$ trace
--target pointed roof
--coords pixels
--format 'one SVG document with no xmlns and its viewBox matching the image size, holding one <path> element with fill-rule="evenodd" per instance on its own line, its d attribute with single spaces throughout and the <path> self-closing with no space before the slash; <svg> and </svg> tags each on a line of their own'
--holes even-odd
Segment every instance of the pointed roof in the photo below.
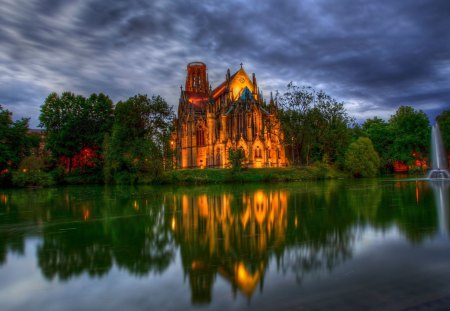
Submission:
<svg viewBox="0 0 450 311">
<path fill-rule="evenodd" d="M 226 89 L 228 82 L 231 84 L 236 77 L 239 76 L 243 77 L 243 78 L 251 83 L 252 83 L 252 81 L 247 74 L 242 66 L 242 64 L 240 68 L 240 69 L 236 71 L 232 76 L 231 74 L 229 81 L 226 80 L 213 90 L 212 93 L 213 98 L 217 99 L 216 98 L 223 94 L 223 93 Z"/>
</svg>

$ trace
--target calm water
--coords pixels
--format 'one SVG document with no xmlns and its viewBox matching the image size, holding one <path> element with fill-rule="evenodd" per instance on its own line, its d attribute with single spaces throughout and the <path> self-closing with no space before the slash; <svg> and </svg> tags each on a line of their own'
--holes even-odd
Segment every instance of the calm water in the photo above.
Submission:
<svg viewBox="0 0 450 311">
<path fill-rule="evenodd" d="M 0 190 L 0 305 L 2 310 L 115 310 L 141 309 L 150 310 L 249 310 L 353 310 L 445 310 L 450 309 L 449 185 L 417 181 L 365 180 L 297 183 L 269 185 L 238 185 L 195 187 L 82 187 L 34 190 Z"/>
</svg>

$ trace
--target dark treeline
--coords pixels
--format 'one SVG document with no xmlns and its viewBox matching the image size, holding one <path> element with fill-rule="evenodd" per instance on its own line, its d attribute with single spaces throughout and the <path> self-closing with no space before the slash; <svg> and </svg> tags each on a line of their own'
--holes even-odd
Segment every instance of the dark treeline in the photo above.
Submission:
<svg viewBox="0 0 450 311">
<path fill-rule="evenodd" d="M 3 185 L 30 186 L 46 186 L 54 184 L 109 183 L 132 183 L 148 179 L 152 181 L 157 180 L 164 170 L 172 167 L 165 159 L 171 158 L 169 142 L 173 115 L 171 107 L 159 96 L 136 95 L 115 105 L 106 94 L 92 94 L 88 98 L 68 92 L 60 94 L 51 93 L 41 107 L 40 125 L 44 130 L 43 137 L 30 135 L 28 128 L 28 118 L 12 123 L 11 112 L 1 109 L 1 122 L 0 135 L 3 139 L 1 147 L 0 168 Z"/>
<path fill-rule="evenodd" d="M 11 113 L 0 106 L 0 181 L 1 185 L 32 186 L 46 186 L 54 184 L 107 183 L 150 183 L 160 181 L 166 172 L 172 170 L 174 157 L 171 142 L 173 111 L 164 99 L 158 96 L 137 95 L 114 104 L 108 96 L 103 94 L 93 94 L 86 98 L 67 91 L 61 94 L 51 93 L 41 107 L 40 122 L 43 133 L 29 131 L 28 118 L 13 122 Z M 353 118 L 348 115 L 343 102 L 339 102 L 322 91 L 317 91 L 310 87 L 299 87 L 291 82 L 284 93 L 277 96 L 279 118 L 283 127 L 286 152 L 292 166 L 328 166 L 347 171 L 354 176 L 371 177 L 381 172 L 390 173 L 399 162 L 406 167 L 424 170 L 429 159 L 430 125 L 425 113 L 403 105 L 386 121 L 376 117 L 367 120 L 361 125 L 356 124 Z M 446 110 L 436 118 L 442 130 L 444 142 L 448 151 L 450 144 L 450 111 Z M 230 155 L 231 167 L 241 167 L 237 162 Z"/>
<path fill-rule="evenodd" d="M 391 116 L 387 122 L 377 117 L 368 119 L 361 125 L 356 124 L 353 118 L 348 115 L 343 102 L 339 102 L 322 91 L 317 91 L 310 87 L 299 87 L 292 83 L 287 86 L 286 92 L 278 96 L 280 118 L 284 129 L 286 153 L 294 165 L 309 165 L 313 163 L 331 164 L 348 171 L 354 176 L 374 176 L 381 170 L 385 173 L 393 172 L 396 162 L 414 170 L 424 170 L 429 163 L 430 145 L 430 123 L 426 114 L 409 106 L 402 106 Z M 450 111 L 447 110 L 437 117 L 447 151 L 450 147 Z"/>
</svg>

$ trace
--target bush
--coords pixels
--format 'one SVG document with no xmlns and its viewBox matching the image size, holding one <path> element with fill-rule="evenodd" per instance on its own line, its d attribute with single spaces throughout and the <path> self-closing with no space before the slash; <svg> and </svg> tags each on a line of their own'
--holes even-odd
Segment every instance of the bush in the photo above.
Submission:
<svg viewBox="0 0 450 311">
<path fill-rule="evenodd" d="M 17 171 L 13 173 L 12 180 L 14 186 L 23 187 L 46 187 L 50 186 L 54 184 L 54 182 L 50 174 L 39 170 L 33 171 Z"/>
<path fill-rule="evenodd" d="M 359 137 L 356 141 L 350 144 L 345 155 L 345 166 L 348 171 L 355 177 L 372 177 L 376 176 L 379 170 L 380 162 L 379 156 L 376 152 L 370 139 L 366 137 Z"/>
</svg>

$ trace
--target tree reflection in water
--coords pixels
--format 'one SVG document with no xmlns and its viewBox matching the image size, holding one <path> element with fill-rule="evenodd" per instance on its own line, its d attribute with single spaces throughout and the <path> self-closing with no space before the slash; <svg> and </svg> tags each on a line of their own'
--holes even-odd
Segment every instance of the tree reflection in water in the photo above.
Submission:
<svg viewBox="0 0 450 311">
<path fill-rule="evenodd" d="M 329 271 L 351 257 L 359 233 L 368 227 L 384 232 L 395 226 L 412 244 L 418 244 L 439 232 L 436 210 L 428 207 L 434 199 L 429 183 L 387 182 L 374 180 L 361 182 L 333 182 L 280 185 L 258 185 L 185 188 L 120 187 L 108 188 L 104 187 L 48 189 L 29 191 L 10 190 L 0 192 L 0 263 L 4 264 L 9 252 L 23 254 L 26 237 L 42 236 L 37 252 L 39 268 L 47 279 L 57 278 L 64 281 L 84 273 L 94 277 L 104 277 L 114 265 L 138 276 L 163 273 L 174 261 L 178 249 L 184 273 L 190 284 L 193 303 L 209 303 L 212 299 L 212 288 L 218 276 L 229 283 L 234 294 L 241 293 L 250 298 L 257 289 L 264 290 L 264 277 L 269 266 L 273 265 L 282 273 L 294 273 L 299 283 L 308 275 Z"/>
</svg>

